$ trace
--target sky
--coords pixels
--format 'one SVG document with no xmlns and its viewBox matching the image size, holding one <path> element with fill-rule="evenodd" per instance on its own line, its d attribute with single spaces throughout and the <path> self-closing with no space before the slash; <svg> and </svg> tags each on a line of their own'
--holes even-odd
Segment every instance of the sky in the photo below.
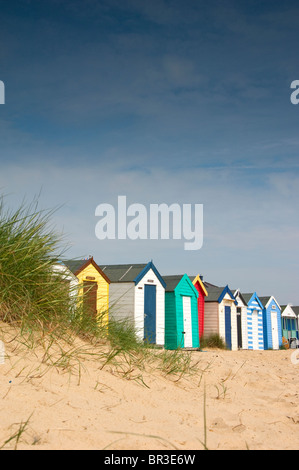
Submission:
<svg viewBox="0 0 299 470">
<path fill-rule="evenodd" d="M 53 223 L 58 233 L 64 233 L 68 246 L 67 258 L 80 258 L 92 255 L 98 264 L 143 263 L 152 260 L 161 274 L 201 274 L 209 282 L 264 296 L 273 295 L 281 305 L 288 303 L 299 305 L 298 271 L 299 209 L 299 106 L 291 103 L 291 82 L 299 80 L 298 31 L 299 6 L 297 1 L 235 0 L 220 1 L 186 0 L 153 0 L 146 2 L 135 0 L 13 0 L 0 2 L 0 79 L 5 85 L 5 104 L 0 104 L 0 189 L 9 207 L 17 207 L 24 199 L 29 202 L 38 197 L 40 209 L 54 209 Z M 95 235 L 97 205 L 106 203 L 118 210 L 117 202 L 120 195 L 126 196 L 128 206 L 137 202 L 148 209 L 151 204 L 203 204 L 203 246 L 198 250 L 184 251 L 184 240 L 169 239 L 99 240 Z"/>
</svg>

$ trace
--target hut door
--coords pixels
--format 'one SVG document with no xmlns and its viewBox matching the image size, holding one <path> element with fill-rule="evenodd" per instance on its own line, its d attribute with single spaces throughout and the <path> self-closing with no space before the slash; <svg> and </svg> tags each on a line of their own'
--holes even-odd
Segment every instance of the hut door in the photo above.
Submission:
<svg viewBox="0 0 299 470">
<path fill-rule="evenodd" d="M 257 310 L 253 310 L 252 315 L 252 328 L 253 344 L 253 348 L 254 350 L 258 350 L 259 349 L 258 338 L 258 312 Z"/>
<path fill-rule="evenodd" d="M 231 307 L 229 306 L 225 306 L 225 337 L 226 343 L 228 348 L 231 349 L 232 346 L 231 341 Z"/>
<path fill-rule="evenodd" d="M 145 284 L 144 289 L 144 338 L 150 343 L 156 343 L 156 285 L 149 285 Z"/>
<path fill-rule="evenodd" d="M 241 308 L 239 307 L 237 307 L 237 330 L 238 344 L 238 348 L 242 349 L 242 325 L 241 312 Z"/>
<path fill-rule="evenodd" d="M 277 312 L 275 311 L 271 311 L 271 319 L 272 335 L 273 349 L 279 349 L 278 330 L 277 316 Z"/>
<path fill-rule="evenodd" d="M 183 296 L 183 314 L 184 334 L 184 347 L 192 347 L 193 343 L 192 342 L 192 329 L 191 308 L 191 298 L 188 296 Z"/>
<path fill-rule="evenodd" d="M 96 317 L 97 311 L 97 289 L 98 287 L 96 282 L 92 281 L 83 281 L 83 295 L 84 293 L 83 302 L 83 306 L 84 312 Z"/>
</svg>

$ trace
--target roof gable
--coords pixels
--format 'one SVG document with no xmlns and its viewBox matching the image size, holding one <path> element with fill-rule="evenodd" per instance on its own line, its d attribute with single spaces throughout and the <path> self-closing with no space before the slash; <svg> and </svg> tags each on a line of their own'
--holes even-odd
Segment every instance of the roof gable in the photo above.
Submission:
<svg viewBox="0 0 299 470">
<path fill-rule="evenodd" d="M 157 277 L 164 288 L 166 287 L 166 284 L 164 280 L 154 265 L 152 261 L 150 262 L 149 262 L 134 280 L 136 285 L 137 285 L 148 271 L 151 270 L 155 273 L 156 277 Z"/>
<path fill-rule="evenodd" d="M 168 276 L 163 276 L 163 278 L 166 284 L 166 289 L 165 287 L 166 292 L 170 292 L 174 291 L 176 287 L 182 279 L 183 275 L 166 275 Z"/>
<path fill-rule="evenodd" d="M 299 315 L 299 306 L 292 306 L 292 310 L 297 314 L 295 315 Z"/>
<path fill-rule="evenodd" d="M 198 275 L 194 277 L 193 282 L 194 285 L 198 282 L 206 298 L 208 295 L 208 293 L 206 288 L 199 274 Z M 191 280 L 193 277 L 194 276 L 190 276 Z"/>
<path fill-rule="evenodd" d="M 237 305 L 237 302 L 233 294 L 229 288 L 228 285 L 226 285 L 221 294 L 218 300 L 219 304 L 223 300 L 226 295 L 227 294 L 228 294 L 230 298 L 234 301 L 235 305 Z"/>
<path fill-rule="evenodd" d="M 90 258 L 86 260 L 65 260 L 64 259 L 63 264 L 68 267 L 70 271 L 72 271 L 75 276 L 76 276 L 89 266 L 91 264 L 106 281 L 109 285 L 111 281 L 108 277 L 101 269 L 94 260 L 92 256 L 91 258 Z"/>
<path fill-rule="evenodd" d="M 256 292 L 252 293 L 249 293 L 243 294 L 243 296 L 246 301 L 248 306 L 255 300 L 263 311 L 263 305 L 260 300 Z"/>
<path fill-rule="evenodd" d="M 268 296 L 266 297 L 259 297 L 259 298 L 261 302 L 264 306 L 266 308 L 268 308 L 271 303 L 274 302 L 281 311 L 281 307 L 280 306 L 274 297 L 275 296 Z"/>
<path fill-rule="evenodd" d="M 291 305 L 292 304 L 289 304 L 285 306 L 281 306 L 281 316 L 284 317 L 296 318 L 297 317 L 296 313 Z"/>
<path fill-rule="evenodd" d="M 207 302 L 216 302 L 221 303 L 227 293 L 236 306 L 237 302 L 233 294 L 229 288 L 228 285 L 224 287 L 209 287 L 207 286 L 208 295 Z"/>
<path fill-rule="evenodd" d="M 164 280 L 152 261 L 151 261 L 147 263 L 126 264 L 106 265 L 100 265 L 100 267 L 104 273 L 106 273 L 109 278 L 112 282 L 134 282 L 136 286 L 151 268 L 155 274 L 164 288 L 166 285 Z"/>
<path fill-rule="evenodd" d="M 126 264 L 104 265 L 100 265 L 100 267 L 104 273 L 108 276 L 111 281 L 115 283 L 118 282 L 135 282 L 136 277 L 140 274 L 140 272 L 147 266 L 147 262 L 143 264 Z"/>
<path fill-rule="evenodd" d="M 238 296 L 242 302 L 246 307 L 247 305 L 247 303 L 240 290 L 241 289 L 232 289 L 233 294 L 236 300 Z"/>
<path fill-rule="evenodd" d="M 190 279 L 187 274 L 183 274 L 185 275 L 175 275 L 163 276 L 163 278 L 166 284 L 166 292 L 170 292 L 174 291 L 179 288 L 179 287 L 182 282 L 187 282 L 192 290 L 196 296 L 197 297 L 198 297 L 198 293 L 195 287 Z"/>
</svg>

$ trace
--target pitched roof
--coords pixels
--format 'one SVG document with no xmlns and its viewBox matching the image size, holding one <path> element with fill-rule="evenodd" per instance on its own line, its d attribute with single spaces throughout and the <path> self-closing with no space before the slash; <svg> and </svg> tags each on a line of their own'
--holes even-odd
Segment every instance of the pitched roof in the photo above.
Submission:
<svg viewBox="0 0 299 470">
<path fill-rule="evenodd" d="M 255 295 L 256 296 L 256 300 L 261 309 L 263 309 L 264 308 L 262 303 L 261 302 L 259 297 L 255 291 L 254 293 L 250 293 L 242 294 L 248 306 L 249 304 L 249 302 L 252 297 L 253 296 Z"/>
<path fill-rule="evenodd" d="M 219 287 L 206 281 L 204 281 L 204 284 L 206 288 L 212 287 L 210 288 L 214 287 L 217 288 L 215 287 Z"/>
<path fill-rule="evenodd" d="M 100 265 L 101 270 L 107 275 L 112 282 L 134 282 L 136 278 L 140 273 L 149 263 L 145 263 L 143 264 L 128 264 L 106 265 Z"/>
<path fill-rule="evenodd" d="M 239 289 L 231 289 L 232 292 L 235 297 L 237 292 L 238 293 L 241 299 L 245 305 L 247 305 L 247 301 L 245 299 L 243 295 Z"/>
<path fill-rule="evenodd" d="M 166 275 L 168 276 L 163 276 L 164 282 L 165 280 L 166 286 L 165 291 L 168 292 L 170 292 L 174 290 L 184 275 Z"/>
<path fill-rule="evenodd" d="M 192 281 L 194 285 L 198 282 L 203 292 L 205 297 L 209 295 L 208 294 L 205 284 L 204 284 L 202 276 L 200 276 L 199 274 L 196 276 L 189 276 L 189 277 Z"/>
<path fill-rule="evenodd" d="M 289 304 L 287 305 L 285 305 L 281 306 L 281 313 L 282 317 L 291 317 L 296 318 L 296 316 L 297 316 L 293 306 Z M 297 307 L 298 309 L 299 312 L 299 307 Z"/>
<path fill-rule="evenodd" d="M 255 294 L 253 293 L 242 293 L 242 295 L 246 303 L 248 304 L 248 303 L 253 295 Z"/>
<path fill-rule="evenodd" d="M 86 260 L 63 260 L 63 264 L 74 274 L 80 270 L 82 266 L 86 263 Z"/>
<path fill-rule="evenodd" d="M 267 307 L 267 305 L 271 299 L 275 302 L 278 308 L 281 309 L 281 307 L 277 301 L 274 297 L 275 296 L 265 296 L 263 297 L 259 297 L 259 298 L 261 302 L 264 307 Z"/>
<path fill-rule="evenodd" d="M 292 310 L 297 314 L 295 315 L 299 315 L 299 306 L 292 306 Z"/>
<path fill-rule="evenodd" d="M 224 289 L 224 287 L 218 287 L 211 285 L 206 285 L 209 283 L 205 283 L 206 288 L 208 293 L 208 296 L 205 300 L 205 301 L 210 302 L 218 302 L 218 300 L 222 293 Z"/>
<path fill-rule="evenodd" d="M 271 298 L 271 296 L 262 296 L 264 297 L 259 297 L 260 300 L 263 306 L 266 307 L 267 304 Z"/>
<path fill-rule="evenodd" d="M 142 264 L 129 264 L 107 265 L 101 265 L 100 267 L 104 273 L 106 273 L 110 280 L 115 283 L 118 282 L 133 282 L 137 285 L 150 269 L 151 269 L 159 280 L 163 287 L 165 288 L 165 282 L 155 266 L 151 260 L 150 262 Z"/>
<path fill-rule="evenodd" d="M 205 300 L 205 301 L 210 302 L 221 302 L 226 294 L 230 294 L 229 295 L 236 305 L 238 303 L 237 302 L 234 297 L 233 293 L 231 291 L 228 286 L 223 287 L 217 287 L 213 286 L 211 287 L 207 287 L 208 296 Z"/>
<path fill-rule="evenodd" d="M 109 283 L 111 282 L 108 276 L 101 269 L 94 260 L 92 256 L 91 258 L 87 259 L 88 260 L 84 259 L 77 260 L 73 259 L 69 260 L 64 260 L 62 261 L 64 265 L 68 267 L 69 270 L 73 272 L 76 276 L 89 265 L 92 264 L 94 267 L 105 280 Z"/>
</svg>

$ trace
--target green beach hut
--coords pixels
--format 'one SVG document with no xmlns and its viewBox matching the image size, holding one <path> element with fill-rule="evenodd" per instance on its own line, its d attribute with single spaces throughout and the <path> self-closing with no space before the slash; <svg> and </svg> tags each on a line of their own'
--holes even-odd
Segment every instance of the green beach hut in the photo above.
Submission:
<svg viewBox="0 0 299 470">
<path fill-rule="evenodd" d="M 198 293 L 192 282 L 185 273 L 184 275 L 178 275 L 162 276 L 166 284 L 165 295 L 165 349 L 173 350 L 180 348 L 199 348 L 198 311 L 197 305 Z"/>
<path fill-rule="evenodd" d="M 299 338 L 298 329 L 298 323 L 296 311 L 296 308 L 298 309 L 298 307 L 293 307 L 291 304 L 281 307 L 281 312 L 282 332 L 282 336 L 288 340 L 290 346 L 294 346 Z"/>
</svg>

